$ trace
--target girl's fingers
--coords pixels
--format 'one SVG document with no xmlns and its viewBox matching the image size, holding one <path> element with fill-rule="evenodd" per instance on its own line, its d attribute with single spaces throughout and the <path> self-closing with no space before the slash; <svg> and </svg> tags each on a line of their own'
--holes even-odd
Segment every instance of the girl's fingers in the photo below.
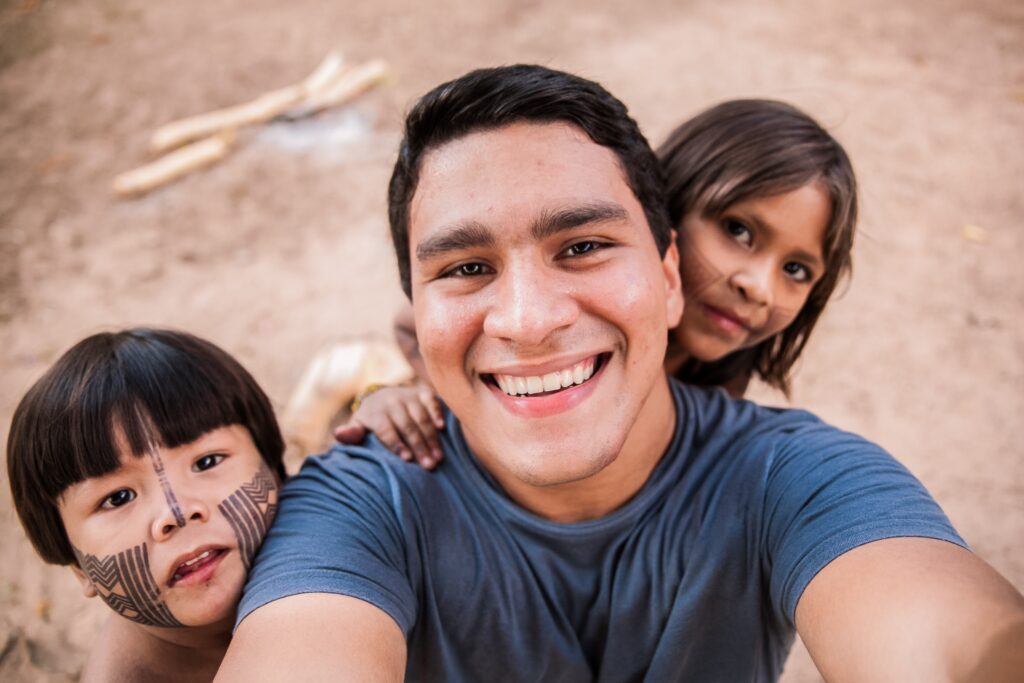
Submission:
<svg viewBox="0 0 1024 683">
<path fill-rule="evenodd" d="M 420 429 L 416 419 L 409 412 L 409 406 L 405 405 L 397 405 L 391 407 L 389 414 L 391 421 L 401 438 L 409 447 L 418 463 L 427 468 L 432 467 L 433 463 L 430 454 L 430 448 Z M 415 406 L 413 401 L 410 405 Z"/>
<path fill-rule="evenodd" d="M 334 429 L 334 439 L 341 443 L 354 445 L 362 442 L 366 436 L 367 430 L 364 426 L 356 422 L 350 420 Z"/>
<path fill-rule="evenodd" d="M 439 430 L 444 429 L 444 418 L 440 403 L 432 389 L 423 385 L 419 390 L 419 396 L 421 405 L 425 408 L 434 427 Z"/>
<path fill-rule="evenodd" d="M 426 452 L 417 455 L 421 465 L 432 469 L 443 457 L 437 431 L 426 407 L 420 402 L 413 402 L 408 407 L 410 414 L 425 442 Z M 429 462 L 424 462 L 424 458 L 428 458 Z"/>
<path fill-rule="evenodd" d="M 386 418 L 376 426 L 370 428 L 384 446 L 390 450 L 403 460 L 408 462 L 412 460 L 412 454 L 403 441 L 397 429 L 392 425 L 391 421 Z"/>
</svg>

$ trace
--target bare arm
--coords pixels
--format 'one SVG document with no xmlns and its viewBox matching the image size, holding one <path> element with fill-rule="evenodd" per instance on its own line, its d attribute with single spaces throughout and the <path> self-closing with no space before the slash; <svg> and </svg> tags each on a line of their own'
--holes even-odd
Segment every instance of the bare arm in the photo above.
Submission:
<svg viewBox="0 0 1024 683">
<path fill-rule="evenodd" d="M 403 354 L 415 372 L 418 382 L 428 387 L 433 393 L 433 386 L 428 376 L 418 343 L 412 306 L 407 304 L 401 308 L 394 318 L 393 327 L 396 341 Z"/>
<path fill-rule="evenodd" d="M 1024 667 L 1024 597 L 991 567 L 968 551 L 947 542 L 920 538 L 893 538 L 870 543 L 852 550 L 832 561 L 808 584 L 796 608 L 796 627 L 824 678 L 832 683 L 851 681 L 975 681 L 979 682 L 1019 681 Z"/>
<path fill-rule="evenodd" d="M 399 682 L 403 680 L 406 663 L 406 645 L 403 633 L 395 621 L 384 611 L 359 599 L 333 594 L 307 593 L 276 600 L 256 610 L 242 621 L 237 630 L 215 681 L 345 681 L 375 683 Z"/>
</svg>

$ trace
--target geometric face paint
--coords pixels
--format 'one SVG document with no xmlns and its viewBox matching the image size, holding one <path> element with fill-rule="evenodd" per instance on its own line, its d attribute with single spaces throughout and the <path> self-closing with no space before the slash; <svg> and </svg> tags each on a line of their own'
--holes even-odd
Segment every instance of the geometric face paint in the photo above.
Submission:
<svg viewBox="0 0 1024 683">
<path fill-rule="evenodd" d="M 146 543 L 102 559 L 81 552 L 73 548 L 80 567 L 106 604 L 120 615 L 139 624 L 169 628 L 183 626 L 174 616 L 160 598 L 156 583 L 151 573 Z"/>
<path fill-rule="evenodd" d="M 166 501 L 174 517 L 176 526 L 180 528 L 184 527 L 186 522 L 180 506 L 167 478 L 163 462 L 160 456 L 158 446 L 150 431 L 146 428 L 147 451 L 157 476 Z M 134 406 L 138 422 L 143 425 L 147 424 L 138 406 Z"/>
<path fill-rule="evenodd" d="M 243 485 L 217 506 L 228 521 L 238 542 L 239 553 L 247 571 L 251 567 L 251 563 L 276 513 L 277 508 L 276 497 L 277 487 L 276 480 L 264 466 L 256 475 L 252 481 Z"/>
</svg>

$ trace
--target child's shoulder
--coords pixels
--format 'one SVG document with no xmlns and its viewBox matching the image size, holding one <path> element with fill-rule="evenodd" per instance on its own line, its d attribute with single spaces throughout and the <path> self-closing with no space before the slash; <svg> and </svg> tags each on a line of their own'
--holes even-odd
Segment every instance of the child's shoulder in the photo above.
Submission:
<svg viewBox="0 0 1024 683">
<path fill-rule="evenodd" d="M 215 675 L 217 666 L 207 662 L 205 666 L 198 656 L 194 658 L 182 655 L 183 648 L 163 642 L 145 633 L 141 627 L 116 615 L 109 615 L 90 649 L 79 679 L 81 683 L 135 683 L 143 680 L 148 683 L 208 681 Z"/>
</svg>

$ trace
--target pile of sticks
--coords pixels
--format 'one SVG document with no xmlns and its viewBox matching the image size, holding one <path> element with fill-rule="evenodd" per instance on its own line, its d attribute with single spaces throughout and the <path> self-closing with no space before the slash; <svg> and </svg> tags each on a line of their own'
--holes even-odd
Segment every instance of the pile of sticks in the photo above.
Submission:
<svg viewBox="0 0 1024 683">
<path fill-rule="evenodd" d="M 387 64 L 378 59 L 347 68 L 339 52 L 331 52 L 309 76 L 299 83 L 268 92 L 249 102 L 172 122 L 158 129 L 151 138 L 150 151 L 163 156 L 148 164 L 117 176 L 113 184 L 113 191 L 120 197 L 139 196 L 199 169 L 209 166 L 225 158 L 237 141 L 237 131 L 242 127 L 266 123 L 273 120 L 295 120 L 343 104 L 387 79 L 390 73 Z"/>
</svg>

